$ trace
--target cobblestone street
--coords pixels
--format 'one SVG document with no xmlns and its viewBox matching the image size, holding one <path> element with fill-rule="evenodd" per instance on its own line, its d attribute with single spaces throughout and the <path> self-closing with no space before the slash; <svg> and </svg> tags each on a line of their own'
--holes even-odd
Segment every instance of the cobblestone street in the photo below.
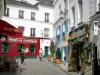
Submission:
<svg viewBox="0 0 100 75">
<path fill-rule="evenodd" d="M 18 61 L 19 61 L 19 67 L 16 72 L 3 72 L 5 73 L 1 72 L 0 75 L 67 75 L 67 73 L 63 72 L 63 71 L 56 67 L 51 63 L 46 60 L 48 59 L 42 59 L 44 60 L 40 62 L 39 59 L 25 59 L 24 65 L 22 65 L 20 64 L 20 60 L 15 60 Z"/>
</svg>

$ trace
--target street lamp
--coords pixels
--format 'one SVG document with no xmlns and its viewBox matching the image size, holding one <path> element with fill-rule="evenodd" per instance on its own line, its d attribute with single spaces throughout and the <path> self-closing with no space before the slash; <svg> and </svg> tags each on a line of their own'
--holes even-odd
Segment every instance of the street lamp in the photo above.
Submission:
<svg viewBox="0 0 100 75">
<path fill-rule="evenodd" d="M 64 18 L 64 12 L 62 11 L 61 10 L 59 14 L 60 18 Z"/>
</svg>

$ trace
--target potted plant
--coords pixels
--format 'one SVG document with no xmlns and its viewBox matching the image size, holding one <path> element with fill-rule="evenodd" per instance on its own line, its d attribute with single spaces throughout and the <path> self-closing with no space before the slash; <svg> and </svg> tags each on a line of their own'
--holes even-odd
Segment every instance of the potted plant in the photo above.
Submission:
<svg viewBox="0 0 100 75">
<path fill-rule="evenodd" d="M 70 61 L 70 67 L 71 65 L 73 69 L 71 69 L 75 71 L 76 65 L 76 59 L 73 57 Z"/>
<path fill-rule="evenodd" d="M 61 57 L 60 48 L 57 48 L 56 53 L 56 64 L 61 64 Z"/>
<path fill-rule="evenodd" d="M 52 60 L 53 62 L 55 58 L 54 57 L 55 49 L 55 45 L 53 41 L 51 41 L 50 46 L 50 51 L 52 55 Z"/>
<path fill-rule="evenodd" d="M 49 54 L 48 57 L 48 61 L 51 61 L 52 54 Z"/>
</svg>

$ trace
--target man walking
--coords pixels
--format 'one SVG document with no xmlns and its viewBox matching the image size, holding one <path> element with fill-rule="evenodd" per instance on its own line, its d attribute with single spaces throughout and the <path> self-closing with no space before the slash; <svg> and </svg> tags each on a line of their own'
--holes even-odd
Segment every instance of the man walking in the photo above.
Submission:
<svg viewBox="0 0 100 75">
<path fill-rule="evenodd" d="M 20 53 L 21 62 L 21 66 L 22 64 L 23 66 L 24 58 L 25 53 L 23 49 L 22 50 Z"/>
</svg>

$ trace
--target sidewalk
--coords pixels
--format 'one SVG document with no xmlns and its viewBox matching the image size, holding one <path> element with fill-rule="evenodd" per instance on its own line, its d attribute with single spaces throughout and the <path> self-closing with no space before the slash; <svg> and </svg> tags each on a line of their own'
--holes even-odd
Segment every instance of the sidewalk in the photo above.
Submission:
<svg viewBox="0 0 100 75">
<path fill-rule="evenodd" d="M 80 75 L 76 72 L 68 72 L 67 70 L 67 66 L 64 66 L 64 64 L 56 64 L 52 62 L 51 61 L 52 64 L 60 69 L 69 75 Z"/>
</svg>

